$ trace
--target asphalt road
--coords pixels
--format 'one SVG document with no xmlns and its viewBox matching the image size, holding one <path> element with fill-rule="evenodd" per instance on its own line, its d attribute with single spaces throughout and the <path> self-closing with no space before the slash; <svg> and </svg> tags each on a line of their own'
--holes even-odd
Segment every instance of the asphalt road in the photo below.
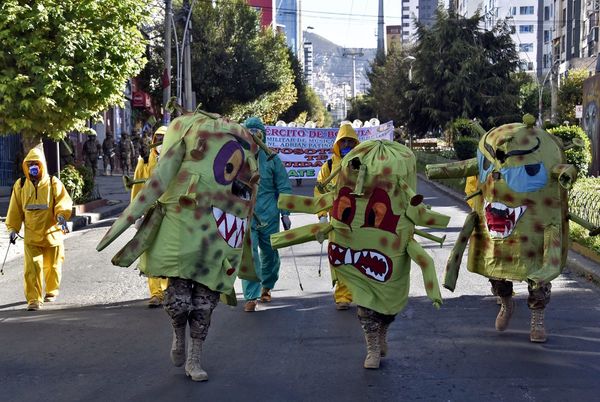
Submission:
<svg viewBox="0 0 600 402">
<path fill-rule="evenodd" d="M 294 247 L 304 291 L 300 291 L 290 249 L 283 249 L 281 274 L 270 305 L 261 305 L 256 313 L 244 313 L 241 304 L 234 308 L 220 304 L 215 311 L 202 362 L 211 379 L 206 383 L 194 383 L 185 377 L 183 369 L 172 367 L 168 358 L 171 336 L 168 318 L 164 311 L 146 309 L 147 283 L 132 269 L 113 267 L 109 259 L 132 234 L 98 254 L 94 247 L 107 229 L 106 225 L 74 233 L 67 238 L 62 294 L 56 303 L 48 304 L 39 312 L 24 312 L 21 259 L 10 260 L 0 281 L 0 387 L 3 401 L 170 401 L 180 399 L 206 401 L 381 401 L 419 400 L 432 401 L 600 401 L 600 302 L 598 288 L 567 273 L 556 280 L 546 318 L 549 341 L 543 345 L 530 343 L 526 284 L 516 284 L 517 311 L 507 332 L 499 333 L 493 329 L 498 308 L 485 279 L 462 270 L 455 294 L 443 289 L 444 305 L 436 311 L 426 297 L 419 268 L 413 265 L 411 299 L 389 330 L 390 353 L 378 371 L 369 371 L 362 368 L 366 348 L 355 310 L 335 311 L 325 256 L 322 277 L 318 276 L 320 244 L 312 243 Z M 436 210 L 453 216 L 449 228 L 433 234 L 449 236 L 443 249 L 423 238 L 421 243 L 432 253 L 441 279 L 445 260 L 466 215 L 453 201 L 422 182 L 419 190 Z M 299 214 L 291 216 L 294 226 L 314 222 L 315 217 Z"/>
</svg>

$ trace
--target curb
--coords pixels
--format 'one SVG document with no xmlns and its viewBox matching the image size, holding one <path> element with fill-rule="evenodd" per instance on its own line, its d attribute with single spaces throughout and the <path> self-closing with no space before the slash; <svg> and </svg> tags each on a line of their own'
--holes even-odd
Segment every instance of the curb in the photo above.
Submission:
<svg viewBox="0 0 600 402">
<path fill-rule="evenodd" d="M 567 257 L 566 267 L 570 271 L 577 274 L 594 283 L 600 286 L 600 265 L 571 249 L 569 249 Z M 462 205 L 469 207 L 462 195 L 451 189 L 430 180 L 423 173 L 418 173 L 417 177 L 446 195 L 458 201 Z"/>
<path fill-rule="evenodd" d="M 107 206 L 99 208 L 96 212 L 89 212 L 78 215 L 72 219 L 72 225 L 70 228 L 71 231 L 76 231 L 81 230 L 90 225 L 97 223 L 98 221 L 106 219 L 118 215 L 126 209 L 129 204 L 125 202 L 120 201 L 116 204 Z"/>
</svg>

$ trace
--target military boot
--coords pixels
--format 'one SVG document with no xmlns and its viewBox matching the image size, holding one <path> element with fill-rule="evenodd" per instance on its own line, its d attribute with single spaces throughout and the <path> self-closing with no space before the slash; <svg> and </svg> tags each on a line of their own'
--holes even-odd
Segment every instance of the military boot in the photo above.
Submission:
<svg viewBox="0 0 600 402">
<path fill-rule="evenodd" d="M 203 341 L 199 339 L 191 338 L 191 346 L 188 352 L 187 360 L 185 365 L 185 369 L 186 375 L 190 377 L 194 381 L 207 381 L 208 377 L 207 372 L 202 369 L 201 364 L 201 357 Z"/>
<path fill-rule="evenodd" d="M 498 331 L 504 331 L 508 326 L 511 317 L 513 313 L 515 308 L 515 303 L 511 296 L 506 297 L 501 297 L 501 307 L 496 319 L 495 326 Z"/>
<path fill-rule="evenodd" d="M 175 327 L 173 330 L 173 339 L 170 354 L 171 359 L 173 364 L 177 367 L 181 367 L 185 362 L 185 346 L 186 326 L 182 327 Z"/>
<path fill-rule="evenodd" d="M 544 309 L 537 309 L 531 311 L 531 321 L 530 340 L 531 342 L 542 343 L 546 342 L 547 338 L 545 329 L 544 324 Z"/>
<path fill-rule="evenodd" d="M 381 352 L 380 345 L 380 332 L 379 331 L 375 332 L 371 332 L 365 333 L 365 338 L 367 346 L 367 355 L 364 362 L 364 368 L 369 369 L 378 369 L 380 365 Z"/>
<path fill-rule="evenodd" d="M 387 354 L 388 349 L 387 338 L 387 332 L 389 325 L 381 325 L 379 330 L 379 334 L 380 356 L 384 358 Z"/>
</svg>

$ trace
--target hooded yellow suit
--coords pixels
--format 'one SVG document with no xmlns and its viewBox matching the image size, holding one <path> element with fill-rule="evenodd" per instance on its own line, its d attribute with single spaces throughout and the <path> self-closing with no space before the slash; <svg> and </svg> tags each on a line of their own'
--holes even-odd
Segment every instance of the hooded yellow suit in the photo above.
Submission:
<svg viewBox="0 0 600 402">
<path fill-rule="evenodd" d="M 145 163 L 143 158 L 139 156 L 134 175 L 134 180 L 143 179 L 148 179 L 151 175 L 158 161 L 159 154 L 156 147 L 153 147 L 150 152 L 147 163 Z M 151 297 L 155 296 L 162 300 L 164 291 L 168 285 L 168 279 L 164 278 L 160 278 L 148 277 L 148 284 Z M 139 191 L 143 188 L 143 184 L 136 184 L 132 186 L 131 195 L 131 201 L 133 201 Z M 157 135 L 162 135 L 164 136 L 167 131 L 167 126 L 161 126 L 155 132 L 152 139 L 152 143 L 155 143 Z M 144 263 L 145 258 L 143 255 L 140 260 L 140 264 Z"/>
<path fill-rule="evenodd" d="M 317 178 L 317 182 L 321 183 L 327 179 L 331 174 L 335 170 L 340 166 L 342 158 L 339 147 L 339 142 L 345 138 L 350 138 L 355 140 L 357 145 L 359 142 L 358 137 L 351 125 L 346 124 L 339 128 L 332 150 L 333 150 L 333 154 L 331 159 L 331 163 L 327 162 L 322 165 Z M 335 277 L 333 268 L 331 271 L 333 280 L 336 281 L 336 286 L 334 292 L 335 303 L 352 302 L 352 296 L 350 291 L 345 284 Z M 335 186 L 338 177 L 334 177 L 330 183 L 330 186 Z M 316 198 L 321 195 L 321 194 L 315 186 L 314 193 Z M 317 216 L 321 217 L 327 215 L 328 211 L 323 211 Z"/>
<path fill-rule="evenodd" d="M 22 164 L 25 180 L 19 179 L 14 183 L 6 221 L 7 230 L 18 232 L 24 225 L 24 264 L 25 296 L 28 302 L 43 302 L 42 281 L 44 275 L 46 296 L 58 296 L 62 263 L 64 259 L 64 235 L 60 227 L 57 223 L 57 216 L 62 215 L 66 220 L 71 216 L 72 201 L 65 188 L 58 178 L 49 176 L 43 151 L 38 148 L 33 148 L 28 153 Z M 38 161 L 40 166 L 39 181 L 35 185 L 30 179 L 27 163 L 33 161 Z"/>
</svg>

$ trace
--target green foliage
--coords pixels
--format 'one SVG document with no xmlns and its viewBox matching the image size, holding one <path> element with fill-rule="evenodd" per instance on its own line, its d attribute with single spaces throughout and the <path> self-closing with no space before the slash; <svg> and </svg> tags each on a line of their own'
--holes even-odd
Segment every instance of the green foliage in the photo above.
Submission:
<svg viewBox="0 0 600 402">
<path fill-rule="evenodd" d="M 84 165 L 77 166 L 77 170 L 83 178 L 83 185 L 82 189 L 83 193 L 82 198 L 85 201 L 89 201 L 92 197 L 94 188 L 95 180 L 92 170 Z"/>
<path fill-rule="evenodd" d="M 456 155 L 459 160 L 463 160 L 470 159 L 476 157 L 479 140 L 475 138 L 469 137 L 460 137 L 454 140 L 453 145 Z"/>
<path fill-rule="evenodd" d="M 516 121 L 520 118 L 518 109 L 519 87 L 513 76 L 518 64 L 518 56 L 507 25 L 501 24 L 488 31 L 480 30 L 481 17 L 477 15 L 466 19 L 452 11 L 446 11 L 439 7 L 436 13 L 434 24 L 430 26 L 417 22 L 418 45 L 409 54 L 415 58 L 412 64 L 412 82 L 408 81 L 409 62 L 407 50 L 389 54 L 383 66 L 375 65 L 370 76 L 376 110 L 386 118 L 391 118 L 401 123 L 405 121 L 412 133 L 422 133 L 442 127 L 458 117 L 479 117 L 483 126 L 489 128 L 508 122 Z"/>
<path fill-rule="evenodd" d="M 350 101 L 350 110 L 347 115 L 345 119 L 352 121 L 356 119 L 363 121 L 369 120 L 377 115 L 374 109 L 373 104 L 373 98 L 368 95 L 359 95 Z"/>
<path fill-rule="evenodd" d="M 192 87 L 196 94 L 200 107 L 206 110 L 226 115 L 235 120 L 241 120 L 249 115 L 260 116 L 265 123 L 272 123 L 296 101 L 297 92 L 288 54 L 288 50 L 282 35 L 276 34 L 270 29 L 260 29 L 258 13 L 243 0 L 219 1 L 214 6 L 210 1 L 197 2 L 193 12 L 192 47 Z"/>
<path fill-rule="evenodd" d="M 572 124 L 576 124 L 577 120 L 575 117 L 575 105 L 583 105 L 583 82 L 588 78 L 589 74 L 587 70 L 583 69 L 578 69 L 574 70 L 569 70 L 568 74 L 560 86 L 558 94 L 557 117 L 558 122 L 562 123 L 566 121 Z"/>
<path fill-rule="evenodd" d="M 86 120 L 111 106 L 122 102 L 123 90 L 127 79 L 137 74 L 145 62 L 143 56 L 145 42 L 138 28 L 146 18 L 146 0 L 100 0 L 90 1 L 68 0 L 37 0 L 33 1 L 5 0 L 0 3 L 0 97 L 0 134 L 17 133 L 32 137 L 46 136 L 56 139 L 61 138 L 69 131 L 83 128 Z"/>
<path fill-rule="evenodd" d="M 60 175 L 60 179 L 70 196 L 76 204 L 80 203 L 84 194 L 83 187 L 84 189 L 84 179 L 80 172 L 75 167 L 71 165 L 67 165 L 61 170 Z"/>
<path fill-rule="evenodd" d="M 584 130 L 578 126 L 571 125 L 569 126 L 559 126 L 554 128 L 548 129 L 548 132 L 555 135 L 561 139 L 563 143 L 568 144 L 572 142 L 574 138 L 580 139 L 584 144 L 583 148 L 574 147 L 564 152 L 568 163 L 573 165 L 577 168 L 579 177 L 586 177 L 588 172 L 589 165 L 591 162 L 591 144 Z"/>
</svg>

